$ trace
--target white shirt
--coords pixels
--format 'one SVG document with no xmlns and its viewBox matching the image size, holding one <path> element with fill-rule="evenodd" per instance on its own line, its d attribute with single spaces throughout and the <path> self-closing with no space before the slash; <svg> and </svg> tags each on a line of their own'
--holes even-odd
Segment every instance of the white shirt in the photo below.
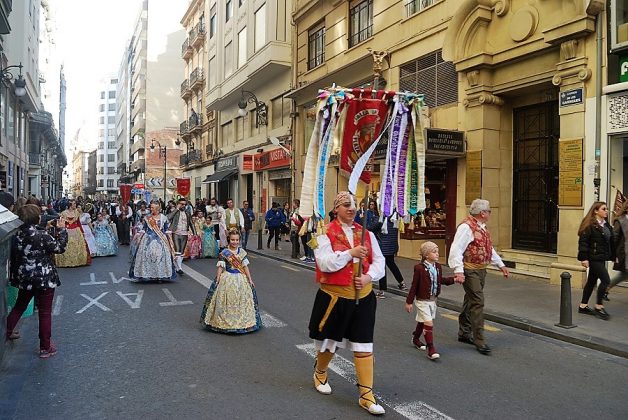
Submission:
<svg viewBox="0 0 628 420">
<path fill-rule="evenodd" d="M 317 265 L 322 272 L 335 272 L 340 270 L 353 260 L 355 263 L 359 262 L 359 258 L 353 258 L 348 251 L 333 251 L 328 235 L 319 235 L 317 238 L 318 246 L 314 251 Z M 385 273 L 385 259 L 381 251 L 373 232 L 368 232 L 370 239 L 373 257 L 372 262 L 368 270 L 365 274 L 368 274 L 372 279 L 375 282 L 384 277 Z M 342 228 L 351 246 L 354 247 L 353 240 L 353 227 L 341 223 Z"/>
<path fill-rule="evenodd" d="M 220 224 L 221 220 L 224 216 L 224 210 L 221 206 L 215 205 L 207 205 L 206 207 L 206 211 L 207 215 L 211 216 L 212 220 L 211 221 L 211 226 L 215 225 Z"/>
<path fill-rule="evenodd" d="M 464 273 L 464 268 L 463 255 L 469 245 L 474 239 L 473 233 L 469 225 L 465 223 L 461 223 L 456 231 L 450 250 L 448 261 L 449 267 L 453 268 L 455 273 Z M 494 248 L 492 248 L 491 263 L 500 268 L 505 266 L 505 265 L 497 253 Z M 477 222 L 481 230 L 486 230 L 486 223 Z"/>
<path fill-rule="evenodd" d="M 127 207 L 127 213 L 126 217 L 129 218 L 132 216 L 133 212 L 131 208 L 132 207 Z M 118 205 L 116 208 L 116 215 L 119 216 L 122 214 L 121 208 Z"/>
<path fill-rule="evenodd" d="M 244 218 L 242 212 L 238 209 L 237 208 L 231 209 L 227 208 L 223 211 L 225 211 L 225 224 L 227 220 L 228 217 L 231 224 L 235 224 L 237 223 L 236 216 L 236 212 L 238 213 L 239 221 L 240 228 L 244 229 Z"/>
</svg>

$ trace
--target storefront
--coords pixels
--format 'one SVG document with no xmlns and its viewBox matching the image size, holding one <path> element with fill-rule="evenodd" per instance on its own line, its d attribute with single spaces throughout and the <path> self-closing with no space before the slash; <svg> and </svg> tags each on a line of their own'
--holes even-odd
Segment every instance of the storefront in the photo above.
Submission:
<svg viewBox="0 0 628 420">
<path fill-rule="evenodd" d="M 228 198 L 232 198 L 235 202 L 239 202 L 238 191 L 238 176 L 239 172 L 238 159 L 238 155 L 222 158 L 215 163 L 213 175 L 208 175 L 202 183 L 209 185 L 208 194 L 208 198 L 216 197 L 219 203 L 224 204 Z"/>
<path fill-rule="evenodd" d="M 290 167 L 290 157 L 286 150 L 280 148 L 276 148 L 254 155 L 254 169 L 258 176 L 258 180 L 261 186 L 260 209 L 263 214 L 275 201 L 281 205 L 286 202 L 290 202 L 292 198 L 292 171 Z"/>
</svg>

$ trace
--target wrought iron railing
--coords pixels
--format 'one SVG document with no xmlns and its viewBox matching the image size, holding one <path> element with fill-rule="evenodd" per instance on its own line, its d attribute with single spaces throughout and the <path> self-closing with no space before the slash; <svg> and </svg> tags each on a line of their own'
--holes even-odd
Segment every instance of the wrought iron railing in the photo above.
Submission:
<svg viewBox="0 0 628 420">
<path fill-rule="evenodd" d="M 187 79 L 185 79 L 181 84 L 181 95 L 184 95 L 189 88 L 190 86 L 189 80 Z"/>
</svg>

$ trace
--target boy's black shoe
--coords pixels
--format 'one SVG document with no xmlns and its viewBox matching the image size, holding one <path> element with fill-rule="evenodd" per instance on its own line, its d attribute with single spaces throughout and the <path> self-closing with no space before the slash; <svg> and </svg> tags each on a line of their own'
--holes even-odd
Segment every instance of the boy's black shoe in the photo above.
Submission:
<svg viewBox="0 0 628 420">
<path fill-rule="evenodd" d="M 485 344 L 481 346 L 476 346 L 477 351 L 482 354 L 485 355 L 489 355 L 491 352 L 491 350 L 489 346 Z"/>
<path fill-rule="evenodd" d="M 595 315 L 594 311 L 588 306 L 584 307 L 585 308 L 580 307 L 578 308 L 578 312 L 582 314 Z"/>
<path fill-rule="evenodd" d="M 603 320 L 608 320 L 610 317 L 610 315 L 606 312 L 604 308 L 597 309 L 597 307 L 594 311 L 596 316 Z"/>
<path fill-rule="evenodd" d="M 458 336 L 458 341 L 461 342 L 473 345 L 475 344 L 473 338 L 468 336 Z"/>
</svg>

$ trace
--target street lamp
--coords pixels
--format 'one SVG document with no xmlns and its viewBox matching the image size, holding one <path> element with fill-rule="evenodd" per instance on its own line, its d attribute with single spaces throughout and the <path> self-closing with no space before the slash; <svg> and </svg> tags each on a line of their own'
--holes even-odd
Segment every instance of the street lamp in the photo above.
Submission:
<svg viewBox="0 0 628 420">
<path fill-rule="evenodd" d="M 238 103 L 239 108 L 238 113 L 239 116 L 244 117 L 247 115 L 247 103 L 255 104 L 256 116 L 255 127 L 257 128 L 261 125 L 267 125 L 267 107 L 264 102 L 260 102 L 252 92 L 244 90 L 241 91 L 242 95 Z"/>
<path fill-rule="evenodd" d="M 26 93 L 26 82 L 22 74 L 22 70 L 23 66 L 21 63 L 18 65 L 13 65 L 2 68 L 0 63 L 0 74 L 3 82 L 9 82 L 14 79 L 15 92 L 16 97 L 23 97 Z M 19 74 L 17 78 L 11 73 L 11 69 L 16 69 L 14 68 L 19 68 Z"/>
<path fill-rule="evenodd" d="M 164 184 L 163 188 L 164 188 L 163 196 L 164 206 L 166 203 L 166 196 L 167 174 L 166 170 L 167 158 L 167 147 L 160 144 L 159 141 L 155 141 L 155 139 L 151 139 L 151 145 L 150 147 L 151 153 L 154 152 L 155 148 L 155 143 L 157 143 L 159 151 L 159 155 L 160 159 L 163 155 L 164 163 Z"/>
<path fill-rule="evenodd" d="M 183 140 L 186 145 L 186 165 L 189 164 L 189 155 L 190 147 L 192 151 L 193 149 L 194 151 L 194 142 L 191 140 Z M 174 143 L 178 146 L 181 144 L 181 136 L 180 132 L 177 132 L 177 138 Z M 190 145 L 191 142 L 191 146 Z"/>
</svg>

